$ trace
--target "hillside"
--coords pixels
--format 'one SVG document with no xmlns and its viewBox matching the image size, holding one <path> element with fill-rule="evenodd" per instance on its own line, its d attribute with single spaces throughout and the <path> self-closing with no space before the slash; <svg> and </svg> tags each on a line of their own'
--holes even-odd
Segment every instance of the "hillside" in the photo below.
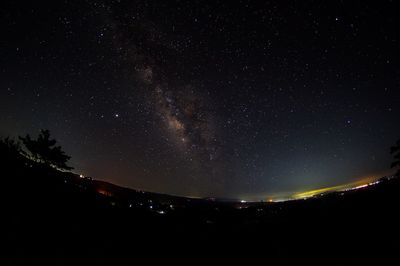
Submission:
<svg viewBox="0 0 400 266">
<path fill-rule="evenodd" d="M 275 203 L 255 203 L 223 202 L 207 199 L 190 199 L 133 190 L 63 172 L 20 158 L 14 160 L 8 156 L 2 160 L 4 211 L 6 226 L 4 232 L 8 245 L 5 259 L 8 264 L 31 264 L 56 261 L 68 265 L 78 262 L 124 265 L 141 257 L 153 260 L 145 254 L 166 254 L 174 252 L 196 255 L 202 253 L 205 259 L 214 254 L 224 257 L 234 250 L 240 251 L 237 256 L 255 254 L 265 254 L 266 260 L 284 263 L 329 257 L 338 262 L 345 260 L 355 263 L 392 258 L 398 248 L 399 224 L 397 199 L 400 186 L 399 178 L 384 179 L 377 185 L 347 192 L 333 193 L 304 200 Z"/>
</svg>

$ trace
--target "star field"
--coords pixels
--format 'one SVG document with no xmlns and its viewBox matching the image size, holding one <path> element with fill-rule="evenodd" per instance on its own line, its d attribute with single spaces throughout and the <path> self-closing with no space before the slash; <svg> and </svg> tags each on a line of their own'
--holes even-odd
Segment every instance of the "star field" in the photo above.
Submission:
<svg viewBox="0 0 400 266">
<path fill-rule="evenodd" d="M 292 1 L 285 3 L 278 1 L 135 1 L 66 1 L 54 3 L 26 3 L 5 0 L 1 7 L 0 116 L 0 135 L 34 134 L 43 128 L 48 128 L 72 158 L 71 163 L 80 173 L 134 188 L 188 196 L 208 196 L 262 199 L 268 196 L 348 183 L 367 176 L 386 174 L 390 165 L 389 147 L 399 138 L 400 75 L 396 7 L 393 1 L 378 1 L 374 3 L 335 1 Z"/>
</svg>

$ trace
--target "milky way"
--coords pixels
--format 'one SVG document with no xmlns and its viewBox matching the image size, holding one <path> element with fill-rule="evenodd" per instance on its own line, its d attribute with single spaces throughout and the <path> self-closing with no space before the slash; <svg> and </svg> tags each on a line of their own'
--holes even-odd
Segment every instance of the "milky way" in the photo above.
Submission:
<svg viewBox="0 0 400 266">
<path fill-rule="evenodd" d="M 68 1 L 61 3 L 17 3 L 6 1 L 0 17 L 3 36 L 1 53 L 0 135 L 36 134 L 40 128 L 48 128 L 72 158 L 76 171 L 125 186 L 159 192 L 193 196 L 210 196 L 263 199 L 269 196 L 352 183 L 359 179 L 388 173 L 391 159 L 388 149 L 399 138 L 400 75 L 398 57 L 399 44 L 394 3 L 387 1 L 371 4 L 333 2 L 293 1 L 285 4 L 280 2 L 224 1 L 203 2 L 191 1 Z"/>
<path fill-rule="evenodd" d="M 147 92 L 146 95 L 151 95 L 147 100 L 149 105 L 154 107 L 155 114 L 163 123 L 165 130 L 169 132 L 171 140 L 175 142 L 178 148 L 184 154 L 185 158 L 191 161 L 206 162 L 202 167 L 208 167 L 209 163 L 217 158 L 219 149 L 217 136 L 214 124 L 213 114 L 211 111 L 211 106 L 210 99 L 200 95 L 197 88 L 190 83 L 190 80 L 185 82 L 177 82 L 166 74 L 165 66 L 161 63 L 162 60 L 157 53 L 148 52 L 149 47 L 157 51 L 161 50 L 173 56 L 178 56 L 176 50 L 171 43 L 167 41 L 165 35 L 158 31 L 153 24 L 150 28 L 148 24 L 138 24 L 132 29 L 131 24 L 126 25 L 120 22 L 114 21 L 113 26 L 114 36 L 118 36 L 116 47 L 124 46 L 123 51 L 130 51 L 130 53 L 122 56 L 129 67 L 133 66 L 132 73 Z M 137 44 L 138 35 L 140 35 L 140 45 Z M 112 16 L 109 12 L 109 20 L 113 20 Z"/>
</svg>

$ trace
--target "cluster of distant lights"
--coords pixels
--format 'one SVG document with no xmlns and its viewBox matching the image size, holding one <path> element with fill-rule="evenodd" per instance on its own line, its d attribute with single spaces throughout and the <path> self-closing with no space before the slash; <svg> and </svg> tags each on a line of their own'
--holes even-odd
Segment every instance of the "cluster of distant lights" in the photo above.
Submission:
<svg viewBox="0 0 400 266">
<path fill-rule="evenodd" d="M 153 211 L 161 215 L 167 214 L 166 213 L 166 211 L 164 210 L 159 209 L 155 209 L 153 205 L 152 204 L 152 200 L 149 200 L 149 204 L 150 203 L 148 206 L 148 207 L 150 211 Z M 171 203 L 168 207 L 172 210 L 174 209 L 174 207 Z M 138 205 L 142 207 L 145 204 L 141 203 L 138 203 Z M 133 206 L 132 202 L 130 205 L 129 203 L 129 208 L 132 208 Z"/>
<path fill-rule="evenodd" d="M 306 200 L 310 198 L 314 198 L 318 197 L 323 196 L 328 193 L 340 192 L 339 196 L 343 196 L 345 192 L 363 189 L 367 187 L 376 185 L 381 183 L 381 179 L 375 181 L 364 184 L 358 185 L 359 186 L 347 187 L 350 185 L 344 185 L 328 188 L 318 189 L 302 193 L 286 198 L 270 198 L 266 201 L 262 201 L 260 202 L 272 203 L 285 202 L 289 201 L 302 200 Z M 147 208 L 151 212 L 156 213 L 159 215 L 165 215 L 169 212 L 175 210 L 175 206 L 173 204 L 156 206 L 154 205 L 152 200 L 150 199 L 144 202 L 129 203 L 129 208 L 139 207 L 143 208 Z M 258 203 L 261 201 L 248 201 L 243 199 L 238 201 L 241 203 L 234 208 L 239 210 L 246 209 L 251 206 L 249 203 Z M 108 192 L 109 191 L 98 189 L 98 193 L 108 197 L 113 197 L 112 193 Z M 109 203 L 113 206 L 116 206 L 116 202 L 112 201 Z M 81 174 L 78 176 L 83 179 L 88 178 Z M 393 176 L 387 176 L 386 179 L 389 180 L 395 177 Z M 259 208 L 256 210 L 260 212 L 265 210 L 264 208 Z M 146 193 L 143 191 L 137 191 L 140 193 Z M 211 222 L 207 220 L 207 223 L 213 223 Z M 218 211 L 218 207 L 214 209 Z M 301 197 L 297 196 L 301 194 Z"/>
<path fill-rule="evenodd" d="M 341 190 L 340 191 L 342 192 L 355 190 L 364 188 L 366 187 L 375 185 L 380 183 L 382 181 L 378 180 L 377 181 L 368 183 L 366 184 L 361 185 L 354 187 Z"/>
<path fill-rule="evenodd" d="M 297 200 L 304 200 L 310 198 L 312 198 L 325 195 L 326 193 L 341 192 L 343 192 L 339 195 L 344 195 L 343 193 L 345 192 L 357 190 L 372 186 L 379 184 L 382 180 L 376 180 L 378 181 L 371 182 L 364 184 L 352 187 L 348 187 L 340 189 L 334 190 L 332 190 L 326 189 L 325 192 L 321 192 L 311 193 L 307 194 L 307 192 L 301 193 L 299 194 L 304 194 L 304 196 L 300 196 L 292 195 L 291 197 L 283 198 L 271 198 L 266 201 L 266 202 L 271 203 L 283 202 Z M 260 201 L 254 201 L 240 200 L 239 202 L 243 204 L 259 202 Z M 315 191 L 319 191 L 321 190 L 317 190 Z"/>
<path fill-rule="evenodd" d="M 272 203 L 283 202 L 288 201 L 312 198 L 318 196 L 322 196 L 326 193 L 323 192 L 319 193 L 314 193 L 316 194 L 310 193 L 308 196 L 306 191 L 305 193 L 301 193 L 301 194 L 305 194 L 307 196 L 296 197 L 294 194 L 292 197 L 284 198 L 270 198 L 265 202 Z M 326 189 L 326 192 L 329 193 L 336 191 L 337 192 L 342 192 L 340 195 L 343 195 L 343 191 L 344 192 L 352 191 L 361 189 L 379 184 L 382 180 L 377 180 L 375 181 L 353 187 L 349 187 L 341 189 L 333 190 Z M 154 211 L 162 215 L 167 213 L 163 210 L 154 210 L 154 208 L 152 204 L 152 200 L 149 200 L 149 204 L 148 206 L 149 210 Z M 239 202 L 243 204 L 259 202 L 259 201 L 254 201 L 240 200 Z M 110 196 L 111 194 L 100 190 L 99 193 L 105 195 Z M 169 209 L 174 210 L 174 206 L 170 203 L 169 208 Z M 78 176 L 83 179 L 85 177 L 82 173 Z M 133 207 L 133 203 L 129 203 L 129 208 Z M 144 204 L 142 203 L 138 203 L 141 208 Z M 143 191 L 140 192 L 144 193 Z M 320 190 L 315 190 L 318 191 Z"/>
<path fill-rule="evenodd" d="M 147 205 L 148 209 L 161 215 L 163 215 L 167 213 L 166 210 L 159 209 L 154 207 L 153 202 L 152 200 L 148 200 L 148 205 L 141 202 L 136 203 L 136 206 L 142 207 L 146 205 Z M 101 189 L 97 191 L 98 193 L 106 196 L 110 197 L 113 195 L 109 192 Z M 170 204 L 169 203 L 168 207 L 170 210 L 174 210 L 174 205 Z M 135 204 L 131 203 L 128 204 L 129 208 L 131 208 L 135 207 Z M 110 203 L 114 206 L 115 204 L 114 202 Z M 82 176 L 81 178 L 83 178 Z"/>
<path fill-rule="evenodd" d="M 273 199 L 271 198 L 266 201 L 266 202 L 271 203 L 275 203 L 288 201 L 305 199 L 312 198 L 318 196 L 322 196 L 326 193 L 314 193 L 316 194 L 311 194 L 307 196 L 294 198 L 296 197 L 284 198 L 277 198 Z M 357 190 L 365 188 L 371 186 L 379 184 L 381 181 L 379 180 L 365 184 L 353 187 L 337 190 L 337 192 L 342 192 L 341 194 L 342 196 L 344 191 L 345 192 Z M 154 211 L 161 215 L 166 214 L 166 211 L 157 209 L 156 211 L 154 207 L 151 200 L 148 201 L 149 205 L 148 206 L 149 210 Z M 239 202 L 242 204 L 253 203 L 258 202 L 260 201 L 254 201 L 240 200 Z M 107 196 L 111 196 L 111 194 L 109 193 L 105 193 L 104 191 L 100 190 L 99 189 L 99 193 Z M 172 204 L 168 205 L 168 206 L 170 210 L 174 210 L 174 206 Z M 145 205 L 141 202 L 137 203 L 138 206 L 142 207 Z M 133 208 L 134 204 L 130 203 L 128 208 Z M 80 175 L 81 178 L 84 178 L 84 175 Z M 333 191 L 328 191 L 328 193 L 335 192 Z"/>
<path fill-rule="evenodd" d="M 153 211 L 161 215 L 167 214 L 165 210 L 155 209 L 153 205 L 152 206 L 153 201 L 152 200 L 148 200 L 149 205 L 148 206 L 149 210 Z M 108 197 L 111 197 L 112 195 L 113 194 L 105 190 L 100 189 L 96 191 L 98 192 L 98 193 Z M 145 204 L 141 202 L 137 203 L 138 206 L 143 207 Z M 174 206 L 171 204 L 168 206 L 170 210 L 174 210 Z M 78 174 L 81 179 L 83 179 L 86 177 L 82 174 Z M 129 208 L 133 208 L 134 206 L 134 204 L 130 203 L 129 206 Z M 111 202 L 111 206 L 115 206 L 115 202 Z M 139 192 L 143 193 L 145 192 L 141 191 Z M 66 181 L 65 182 L 66 184 Z"/>
<path fill-rule="evenodd" d="M 332 193 L 336 191 L 337 192 L 343 192 L 339 195 L 344 195 L 343 193 L 345 192 L 357 190 L 362 189 L 367 187 L 376 185 L 380 183 L 382 181 L 378 180 L 377 181 L 371 182 L 364 184 L 352 187 L 348 187 L 340 189 L 334 190 L 327 190 L 326 193 L 318 193 L 312 194 L 302 197 L 298 198 L 294 198 L 295 200 L 302 199 L 306 199 L 315 197 L 319 196 L 323 196 L 327 193 Z"/>
</svg>

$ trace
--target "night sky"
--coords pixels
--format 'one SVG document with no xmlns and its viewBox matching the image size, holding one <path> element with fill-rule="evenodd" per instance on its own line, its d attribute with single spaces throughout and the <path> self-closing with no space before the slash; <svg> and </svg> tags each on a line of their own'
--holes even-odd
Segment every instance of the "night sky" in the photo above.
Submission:
<svg viewBox="0 0 400 266">
<path fill-rule="evenodd" d="M 370 176 L 379 176 L 388 172 L 391 160 L 389 148 L 400 136 L 400 87 L 398 10 L 394 1 L 377 1 L 373 4 L 362 1 L 76 1 L 0 1 L 0 135 L 38 134 L 40 128 L 48 129 L 72 158 L 71 163 L 76 172 L 121 185 L 150 191 L 189 196 L 206 196 L 261 199 L 265 197 L 348 183 Z"/>
</svg>

